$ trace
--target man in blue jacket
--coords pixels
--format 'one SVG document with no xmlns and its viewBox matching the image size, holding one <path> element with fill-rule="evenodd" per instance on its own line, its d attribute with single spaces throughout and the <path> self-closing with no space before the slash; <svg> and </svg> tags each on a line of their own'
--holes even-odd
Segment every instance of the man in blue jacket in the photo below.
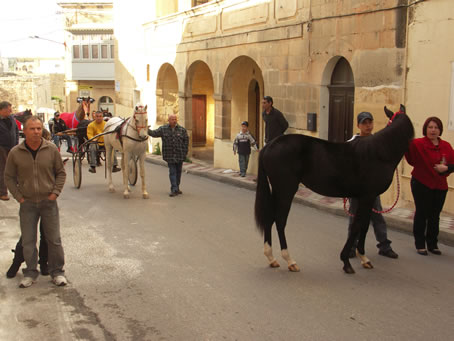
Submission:
<svg viewBox="0 0 454 341">
<path fill-rule="evenodd" d="M 4 101 L 0 103 L 0 199 L 5 201 L 9 199 L 7 188 L 4 179 L 4 173 L 7 159 L 9 151 L 19 142 L 19 131 L 16 122 L 14 118 L 11 114 L 11 103 Z"/>
</svg>

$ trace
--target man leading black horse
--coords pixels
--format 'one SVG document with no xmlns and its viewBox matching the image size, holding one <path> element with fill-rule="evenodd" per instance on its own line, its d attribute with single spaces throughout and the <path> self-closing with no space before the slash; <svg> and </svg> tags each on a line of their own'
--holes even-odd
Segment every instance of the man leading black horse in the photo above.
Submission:
<svg viewBox="0 0 454 341">
<path fill-rule="evenodd" d="M 269 143 L 275 138 L 284 134 L 289 125 L 283 114 L 277 109 L 273 107 L 273 101 L 272 97 L 268 96 L 264 96 L 262 103 L 263 112 L 262 117 L 265 123 L 265 143 Z"/>
</svg>

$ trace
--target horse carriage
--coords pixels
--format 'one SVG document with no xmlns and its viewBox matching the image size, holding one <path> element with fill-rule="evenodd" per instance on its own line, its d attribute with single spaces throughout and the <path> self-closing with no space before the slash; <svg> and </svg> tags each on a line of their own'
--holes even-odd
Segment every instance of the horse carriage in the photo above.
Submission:
<svg viewBox="0 0 454 341">
<path fill-rule="evenodd" d="M 94 144 L 98 145 L 97 138 L 106 134 L 107 133 L 103 133 L 95 136 L 91 139 L 87 139 L 81 144 L 77 143 L 72 154 L 73 176 L 74 185 L 78 190 L 81 186 L 82 182 L 82 163 L 85 158 L 89 163 L 90 159 L 90 145 Z M 129 185 L 133 186 L 137 183 L 138 173 L 137 164 L 138 158 L 134 157 L 129 159 L 128 176 L 128 181 Z M 108 163 L 106 160 L 106 149 L 99 147 L 98 146 L 96 158 L 99 160 L 104 161 L 104 174 L 107 179 L 108 168 L 107 170 Z M 80 131 L 85 128 L 79 128 Z M 85 129 L 85 136 L 86 134 L 86 127 Z M 110 134 L 115 132 L 109 132 Z M 77 138 L 76 141 L 80 141 Z"/>
<path fill-rule="evenodd" d="M 135 107 L 132 117 L 125 119 L 118 117 L 110 118 L 106 123 L 103 133 L 97 135 L 90 139 L 87 138 L 87 128 L 89 121 L 85 119 L 86 115 L 90 112 L 90 104 L 95 100 L 89 98 L 78 98 L 79 106 L 77 110 L 73 113 L 62 113 L 61 117 L 70 129 L 63 133 L 78 137 L 73 145 L 73 152 L 72 156 L 73 164 L 73 178 L 75 187 L 80 188 L 82 180 L 82 160 L 90 158 L 89 146 L 95 143 L 99 137 L 104 136 L 105 149 L 98 148 L 97 157 L 105 161 L 105 175 L 108 179 L 110 193 L 115 191 L 112 181 L 112 167 L 115 150 L 122 152 L 121 167 L 123 172 L 124 198 L 129 198 L 130 185 L 134 186 L 137 182 L 139 171 L 137 165 L 139 161 L 140 169 L 140 174 L 142 181 L 142 197 L 145 199 L 149 197 L 145 187 L 145 173 L 144 168 L 145 154 L 147 149 L 148 129 L 147 107 L 139 104 Z"/>
</svg>

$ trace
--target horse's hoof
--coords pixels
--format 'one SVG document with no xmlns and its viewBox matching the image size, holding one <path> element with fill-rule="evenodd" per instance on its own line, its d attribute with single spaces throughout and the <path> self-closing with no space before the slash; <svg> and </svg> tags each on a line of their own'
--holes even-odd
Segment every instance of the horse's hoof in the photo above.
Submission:
<svg viewBox="0 0 454 341">
<path fill-rule="evenodd" d="M 130 198 L 129 194 L 124 194 L 124 199 L 129 199 Z"/>
<path fill-rule="evenodd" d="M 276 268 L 280 267 L 280 265 L 275 259 L 273 262 L 268 265 L 272 268 Z"/>
<path fill-rule="evenodd" d="M 116 192 L 115 191 L 115 189 L 113 188 L 109 188 L 109 192 L 112 193 Z"/>
<path fill-rule="evenodd" d="M 373 266 L 369 260 L 368 262 L 362 263 L 363 268 L 369 269 L 373 269 Z"/>
<path fill-rule="evenodd" d="M 300 268 L 296 265 L 298 264 L 293 264 L 288 266 L 288 270 L 292 272 L 299 272 L 300 270 Z"/>
<path fill-rule="evenodd" d="M 149 199 L 149 194 L 143 194 L 143 199 Z"/>
<path fill-rule="evenodd" d="M 352 269 L 351 265 L 344 265 L 343 269 L 345 273 L 350 274 L 354 274 L 355 272 L 353 268 Z"/>
</svg>

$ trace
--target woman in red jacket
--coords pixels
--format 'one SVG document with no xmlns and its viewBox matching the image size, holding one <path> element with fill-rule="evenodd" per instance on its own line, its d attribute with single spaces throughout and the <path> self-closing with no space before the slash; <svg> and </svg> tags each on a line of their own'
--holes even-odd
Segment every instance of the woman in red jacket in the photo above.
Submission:
<svg viewBox="0 0 454 341">
<path fill-rule="evenodd" d="M 411 187 L 416 209 L 414 218 L 413 231 L 417 253 L 421 255 L 428 255 L 427 248 L 432 254 L 442 255 L 438 247 L 439 219 L 445 200 L 448 189 L 447 176 L 454 171 L 454 151 L 450 144 L 440 138 L 443 131 L 443 126 L 441 120 L 436 117 L 429 117 L 425 122 L 423 126 L 423 133 L 424 137 L 412 140 L 409 147 L 409 151 L 405 155 L 408 163 L 414 167 L 412 172 Z"/>
</svg>

